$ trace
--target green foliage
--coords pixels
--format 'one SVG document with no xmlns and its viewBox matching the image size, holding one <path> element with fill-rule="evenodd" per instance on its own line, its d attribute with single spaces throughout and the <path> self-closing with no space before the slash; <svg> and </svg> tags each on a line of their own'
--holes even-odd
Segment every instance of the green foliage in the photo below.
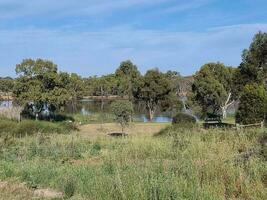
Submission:
<svg viewBox="0 0 267 200">
<path fill-rule="evenodd" d="M 90 154 L 94 156 L 99 155 L 101 150 L 101 145 L 98 143 L 94 143 L 91 149 Z"/>
<path fill-rule="evenodd" d="M 64 185 L 64 192 L 65 198 L 69 199 L 70 198 L 73 196 L 74 196 L 76 188 L 76 184 L 74 178 L 68 178 Z"/>
<path fill-rule="evenodd" d="M 195 80 L 193 86 L 192 85 L 194 95 L 193 98 L 202 108 L 202 112 L 205 114 L 208 112 L 214 113 L 218 113 L 223 105 L 227 99 L 228 95 L 231 91 L 232 86 L 232 82 L 233 68 L 227 67 L 221 63 L 208 63 L 201 67 L 200 71 L 195 75 Z"/>
<path fill-rule="evenodd" d="M 149 70 L 142 79 L 143 80 L 139 82 L 138 93 L 138 99 L 144 102 L 149 113 L 149 120 L 152 121 L 155 112 L 157 107 L 159 106 L 162 101 L 166 100 L 171 93 L 172 91 L 171 84 L 166 75 L 162 73 L 158 70 L 157 69 L 155 70 Z"/>
<path fill-rule="evenodd" d="M 14 91 L 13 90 L 14 84 L 14 80 L 12 78 L 8 78 L 9 77 L 5 78 L 0 78 L 0 92 L 6 93 Z"/>
<path fill-rule="evenodd" d="M 176 114 L 173 118 L 173 119 L 172 123 L 175 124 L 181 125 L 188 124 L 194 124 L 196 123 L 196 119 L 192 116 L 185 113 L 180 113 Z"/>
<path fill-rule="evenodd" d="M 114 122 L 114 118 L 115 118 L 114 114 L 110 113 L 106 113 L 96 112 L 98 113 L 93 113 L 89 115 L 78 114 L 74 114 L 74 118 L 75 122 L 80 123 L 83 125 L 86 124 L 97 124 L 101 122 L 102 123 L 110 123 Z"/>
<path fill-rule="evenodd" d="M 59 73 L 59 81 L 64 88 L 68 91 L 68 96 L 69 94 L 72 105 L 74 111 L 75 109 L 75 105 L 77 104 L 77 100 L 83 98 L 85 90 L 85 85 L 83 79 L 78 75 L 74 73 L 69 74 L 67 73 Z"/>
<path fill-rule="evenodd" d="M 120 124 L 122 128 L 122 133 L 123 131 L 125 126 L 127 126 L 130 121 L 134 111 L 133 110 L 133 106 L 131 102 L 129 101 L 119 100 L 121 101 L 116 101 L 111 104 L 111 109 L 115 116 L 115 120 Z"/>
<path fill-rule="evenodd" d="M 118 81 L 115 75 L 114 74 L 110 74 L 108 75 L 99 77 L 93 76 L 95 77 L 90 77 L 84 81 L 85 83 L 85 95 L 88 96 L 98 96 L 107 97 L 113 95 L 117 95 L 118 91 L 117 84 Z"/>
<path fill-rule="evenodd" d="M 138 83 L 141 77 L 141 75 L 139 71 L 138 70 L 137 66 L 133 64 L 130 60 L 128 60 L 123 62 L 122 62 L 119 67 L 115 72 L 116 78 L 118 81 L 118 94 L 121 96 L 127 96 L 132 102 L 136 95 Z"/>
<path fill-rule="evenodd" d="M 242 93 L 243 89 L 246 84 L 251 84 L 255 83 L 260 84 L 266 84 L 267 61 L 267 33 L 264 33 L 260 32 L 255 35 L 253 40 L 249 48 L 250 49 L 245 49 L 243 52 L 242 58 L 242 62 L 238 68 L 238 69 L 234 77 L 235 89 L 235 94 L 238 98 Z"/>
<path fill-rule="evenodd" d="M 239 107 L 237 112 L 236 115 L 236 122 L 239 123 L 244 124 L 248 124 L 259 123 L 264 120 L 266 112 L 267 98 L 267 94 L 265 88 L 261 85 L 256 84 L 252 84 L 250 85 L 246 85 L 242 94 L 241 94 Z"/>
<path fill-rule="evenodd" d="M 67 134 L 71 132 L 72 131 L 77 130 L 77 127 L 72 123 L 65 122 L 59 123 L 55 123 L 43 121 L 38 121 L 26 120 L 19 123 L 10 120 L 4 119 L 0 119 L 0 136 L 6 134 L 11 134 L 18 137 L 22 136 L 31 135 L 38 133 L 50 133 Z"/>
<path fill-rule="evenodd" d="M 27 105 L 27 109 L 30 109 L 34 116 L 38 117 L 41 112 L 45 110 L 45 106 L 52 112 L 63 107 L 67 102 L 70 98 L 70 94 L 66 88 L 65 82 L 61 78 L 57 72 L 57 66 L 53 62 L 45 60 L 39 59 L 35 60 L 29 59 L 24 59 L 21 64 L 16 65 L 16 72 L 19 77 L 16 80 L 14 90 L 15 101 L 19 104 L 23 106 Z"/>
<path fill-rule="evenodd" d="M 164 99 L 160 102 L 160 107 L 162 111 L 168 111 L 174 114 L 176 114 L 176 113 L 181 111 L 183 108 L 183 103 L 182 103 L 174 92 L 171 92 L 168 96 L 164 97 L 166 98 Z"/>
<path fill-rule="evenodd" d="M 261 151 L 260 152 L 262 156 L 265 160 L 266 162 L 267 160 L 267 132 L 263 132 L 263 133 L 259 138 L 259 142 L 261 147 Z M 267 172 L 266 172 L 265 176 L 266 175 L 265 179 L 266 177 L 267 179 Z M 265 180 L 266 182 L 267 184 L 267 180 Z"/>
<path fill-rule="evenodd" d="M 131 199 L 135 200 L 156 199 L 266 199 L 267 195 L 265 188 L 266 166 L 266 161 L 257 150 L 260 145 L 259 139 L 262 135 L 261 131 L 253 130 L 239 132 L 232 130 L 227 131 L 217 130 L 187 129 L 177 129 L 177 127 L 170 127 L 164 135 L 166 137 L 154 137 L 142 136 L 112 139 L 104 137 L 96 138 L 74 137 L 70 135 L 53 135 L 44 143 L 40 143 L 38 136 L 19 139 L 15 137 L 15 145 L 0 149 L 0 179 L 4 181 L 12 179 L 25 183 L 29 186 L 41 188 L 48 188 L 64 192 L 66 198 L 77 199 Z M 92 156 L 89 152 L 97 142 L 103 150 L 100 154 Z M 81 153 L 82 157 L 73 157 L 69 152 L 70 147 Z"/>
</svg>

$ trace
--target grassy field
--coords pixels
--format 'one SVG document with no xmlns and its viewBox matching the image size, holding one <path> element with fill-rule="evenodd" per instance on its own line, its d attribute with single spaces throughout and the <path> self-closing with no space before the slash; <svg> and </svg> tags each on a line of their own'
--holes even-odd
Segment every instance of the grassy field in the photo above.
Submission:
<svg viewBox="0 0 267 200">
<path fill-rule="evenodd" d="M 130 136 L 123 138 L 113 138 L 106 136 L 106 132 L 121 130 L 114 124 L 96 125 L 90 124 L 80 127 L 80 131 L 66 134 L 56 133 L 52 134 L 40 132 L 22 137 L 10 137 L 2 134 L 0 141 L 0 199 L 30 199 L 54 197 L 54 199 L 139 199 L 215 199 L 267 199 L 267 178 L 266 137 L 262 130 L 248 130 L 244 132 L 216 130 L 204 130 L 200 128 L 174 128 L 167 124 L 140 124 L 133 124 L 127 131 Z M 160 134 L 156 134 L 161 130 Z"/>
</svg>

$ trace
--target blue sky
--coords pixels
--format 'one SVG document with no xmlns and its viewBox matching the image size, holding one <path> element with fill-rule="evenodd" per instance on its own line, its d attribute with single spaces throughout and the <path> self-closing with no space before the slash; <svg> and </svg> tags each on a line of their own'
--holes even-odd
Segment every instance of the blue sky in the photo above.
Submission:
<svg viewBox="0 0 267 200">
<path fill-rule="evenodd" d="M 241 53 L 243 49 L 248 47 L 255 33 L 261 30 L 267 32 L 267 0 L 261 0 L 63 0 L 59 1 L 51 0 L 0 0 L 0 76 L 15 76 L 14 68 L 16 64 L 21 62 L 25 58 L 42 58 L 54 61 L 61 71 L 76 72 L 83 76 L 107 74 L 113 72 L 123 60 L 131 59 L 143 73 L 148 69 L 157 67 L 163 71 L 170 69 L 178 71 L 184 75 L 194 74 L 204 63 L 220 61 L 228 65 L 238 66 L 241 60 Z"/>
</svg>

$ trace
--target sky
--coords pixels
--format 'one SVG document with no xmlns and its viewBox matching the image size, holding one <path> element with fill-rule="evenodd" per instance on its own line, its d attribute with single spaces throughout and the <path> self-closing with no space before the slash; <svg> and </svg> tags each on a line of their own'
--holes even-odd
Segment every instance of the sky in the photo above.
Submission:
<svg viewBox="0 0 267 200">
<path fill-rule="evenodd" d="M 163 71 L 170 70 L 178 71 L 183 75 L 190 75 L 196 72 L 204 64 L 210 62 L 222 62 L 230 66 L 238 66 L 241 61 L 241 56 L 243 49 L 248 48 L 255 34 L 260 31 L 267 32 L 267 0 L 261 0 L 59 0 L 0 0 L 0 76 L 15 76 L 15 66 L 26 58 L 39 58 L 51 60 L 58 65 L 60 71 L 74 72 L 86 77 L 94 75 L 102 75 L 114 72 L 121 62 L 129 59 L 136 64 L 142 73 L 149 69 L 156 67 Z"/>
</svg>

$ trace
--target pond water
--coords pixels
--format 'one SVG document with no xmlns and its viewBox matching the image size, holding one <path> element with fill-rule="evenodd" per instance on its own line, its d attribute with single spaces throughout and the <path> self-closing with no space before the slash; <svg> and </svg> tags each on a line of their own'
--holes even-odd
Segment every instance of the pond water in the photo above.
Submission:
<svg viewBox="0 0 267 200">
<path fill-rule="evenodd" d="M 66 106 L 65 111 L 66 114 L 77 114 L 88 115 L 92 115 L 96 113 L 111 113 L 110 106 L 112 102 L 107 100 L 103 101 L 99 100 L 81 100 L 74 106 L 70 105 Z M 143 122 L 148 122 L 148 115 L 146 110 L 144 106 L 140 103 L 139 103 L 135 105 L 134 106 L 134 121 Z M 171 122 L 172 120 L 171 113 L 163 112 L 157 111 L 159 112 L 156 112 L 154 117 L 153 122 L 162 123 L 167 122 Z M 10 101 L 0 101 L 0 108 L 5 107 L 12 106 L 12 102 Z"/>
</svg>

